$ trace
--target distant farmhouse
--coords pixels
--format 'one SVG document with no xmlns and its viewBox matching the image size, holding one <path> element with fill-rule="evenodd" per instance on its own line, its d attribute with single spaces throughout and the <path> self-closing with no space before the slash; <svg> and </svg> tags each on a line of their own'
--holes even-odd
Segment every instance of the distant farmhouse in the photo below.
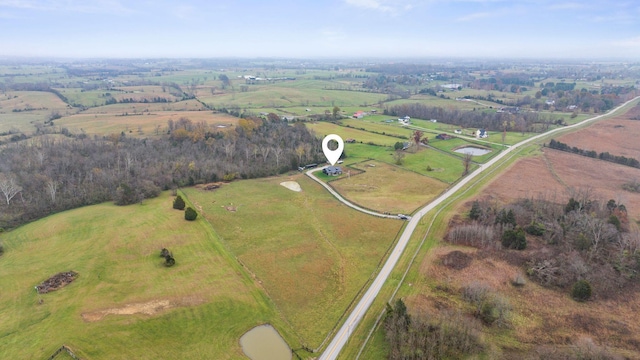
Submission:
<svg viewBox="0 0 640 360">
<path fill-rule="evenodd" d="M 505 113 L 518 114 L 520 111 L 519 107 L 502 107 L 497 110 L 498 113 Z"/>
<path fill-rule="evenodd" d="M 353 118 L 360 119 L 367 115 L 364 111 L 358 111 L 353 114 Z"/>
<path fill-rule="evenodd" d="M 410 124 L 411 122 L 410 123 L 411 118 L 408 116 L 406 116 L 402 118 L 398 118 L 398 122 L 404 125 Z"/>
<path fill-rule="evenodd" d="M 436 136 L 436 139 L 444 140 L 448 140 L 453 138 L 454 137 L 445 133 L 441 133 Z"/>
<path fill-rule="evenodd" d="M 342 174 L 342 170 L 341 167 L 335 166 L 330 166 L 323 169 L 323 173 L 330 176 L 337 176 Z"/>
<path fill-rule="evenodd" d="M 488 132 L 484 129 L 478 129 L 476 133 L 476 138 L 480 139 L 489 137 L 488 136 Z"/>
</svg>

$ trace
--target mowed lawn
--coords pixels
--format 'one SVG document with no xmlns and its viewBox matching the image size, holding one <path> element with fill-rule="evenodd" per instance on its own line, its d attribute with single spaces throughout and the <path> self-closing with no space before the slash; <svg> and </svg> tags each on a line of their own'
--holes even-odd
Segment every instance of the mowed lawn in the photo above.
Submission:
<svg viewBox="0 0 640 360">
<path fill-rule="evenodd" d="M 281 319 L 266 296 L 242 270 L 232 257 L 225 253 L 206 221 L 187 222 L 182 211 L 172 209 L 173 198 L 166 192 L 159 197 L 140 204 L 121 207 L 106 203 L 56 214 L 3 234 L 1 239 L 5 247 L 5 254 L 0 257 L 0 352 L 3 359 L 45 359 L 64 343 L 83 359 L 244 359 L 238 341 L 242 334 L 258 324 L 271 323 L 292 343 L 291 330 Z M 155 301 L 167 301 L 171 306 L 152 315 L 109 315 L 95 322 L 84 322 L 82 314 Z M 79 276 L 74 282 L 54 292 L 38 295 L 33 287 L 57 273 L 70 270 L 78 272 Z M 159 253 L 162 246 L 171 249 L 177 264 L 170 268 L 165 267 Z"/>
<path fill-rule="evenodd" d="M 434 199 L 447 187 L 445 183 L 404 169 L 400 167 L 377 161 L 368 161 L 356 164 L 353 167 L 364 171 L 356 175 L 350 176 L 344 175 L 339 179 L 330 183 L 341 195 L 353 202 L 367 208 L 382 212 L 388 212 L 392 214 L 403 213 L 411 213 L 421 206 Z"/>
<path fill-rule="evenodd" d="M 200 207 L 226 245 L 257 278 L 304 343 L 311 348 L 319 346 L 355 297 L 370 278 L 388 249 L 393 243 L 403 222 L 398 220 L 378 218 L 355 211 L 340 203 L 318 184 L 303 174 L 289 176 L 233 182 L 213 191 L 208 191 L 191 188 L 185 190 L 190 200 Z M 284 187 L 279 183 L 288 180 L 297 181 L 302 188 L 302 192 L 295 192 Z"/>
</svg>

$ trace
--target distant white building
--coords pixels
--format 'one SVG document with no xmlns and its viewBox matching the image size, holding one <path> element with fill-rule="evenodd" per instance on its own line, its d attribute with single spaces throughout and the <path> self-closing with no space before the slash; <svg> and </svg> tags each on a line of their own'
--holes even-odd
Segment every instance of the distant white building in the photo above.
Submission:
<svg viewBox="0 0 640 360">
<path fill-rule="evenodd" d="M 480 139 L 489 137 L 488 136 L 488 132 L 484 129 L 478 129 L 476 133 L 476 138 Z"/>
<path fill-rule="evenodd" d="M 398 118 L 398 122 L 399 122 L 404 125 L 410 124 L 410 117 L 408 116 L 406 116 L 402 118 Z"/>
</svg>

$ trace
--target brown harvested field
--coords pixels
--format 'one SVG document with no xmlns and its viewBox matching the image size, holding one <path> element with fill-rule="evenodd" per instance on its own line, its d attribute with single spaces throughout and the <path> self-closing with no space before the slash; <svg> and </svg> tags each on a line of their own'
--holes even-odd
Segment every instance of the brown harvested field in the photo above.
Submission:
<svg viewBox="0 0 640 360">
<path fill-rule="evenodd" d="M 404 169 L 400 167 L 377 161 L 368 161 L 354 165 L 355 169 L 361 171 L 356 175 L 353 170 L 350 177 L 345 176 L 329 184 L 346 198 L 361 206 L 381 212 L 398 213 L 410 213 L 432 200 L 447 188 L 447 184 L 436 180 Z M 350 168 L 344 168 L 345 172 Z"/>
<path fill-rule="evenodd" d="M 622 185 L 633 180 L 640 180 L 640 169 L 629 167 L 556 150 L 545 148 L 541 156 L 519 160 L 500 176 L 486 186 L 482 191 L 480 197 L 496 197 L 499 201 L 504 202 L 523 197 L 533 197 L 544 196 L 550 199 L 554 199 L 558 202 L 566 202 L 571 195 L 571 189 L 590 189 L 594 196 L 603 200 L 613 199 L 626 206 L 631 219 L 640 219 L 640 194 L 626 191 L 622 189 Z"/>
<path fill-rule="evenodd" d="M 640 116 L 640 107 L 636 107 L 627 113 L 609 120 L 599 122 L 582 130 L 564 135 L 558 138 L 558 140 L 571 146 L 587 150 L 592 150 L 599 153 L 604 152 L 608 152 L 614 155 L 622 156 L 640 159 L 640 120 L 630 120 Z"/>
<path fill-rule="evenodd" d="M 475 281 L 485 284 L 501 295 L 507 298 L 511 306 L 510 325 L 507 330 L 494 327 L 484 327 L 483 331 L 505 351 L 504 358 L 522 358 L 523 351 L 528 353 L 543 346 L 552 345 L 561 348 L 571 344 L 575 344 L 586 338 L 593 339 L 594 343 L 615 351 L 629 358 L 640 359 L 640 296 L 625 296 L 625 301 L 615 300 L 595 300 L 584 303 L 579 303 L 572 300 L 567 293 L 542 287 L 529 280 L 522 288 L 511 285 L 512 280 L 521 270 L 503 261 L 469 248 L 462 248 L 445 245 L 434 249 L 421 265 L 419 280 L 411 286 L 415 289 L 414 294 L 405 298 L 408 307 L 412 312 L 435 313 L 450 310 L 456 311 L 460 310 L 469 315 L 473 309 L 460 296 L 463 287 Z M 456 250 L 461 251 L 474 258 L 468 266 L 460 270 L 444 265 L 442 259 L 449 253 Z"/>
<path fill-rule="evenodd" d="M 214 114 L 210 111 L 160 111 L 135 115 L 131 115 L 125 116 L 112 114 L 88 114 L 84 113 L 62 118 L 56 121 L 56 125 L 69 128 L 73 132 L 78 132 L 82 129 L 89 134 L 100 134 L 104 135 L 124 132 L 134 136 L 139 135 L 155 135 L 157 126 L 160 126 L 159 133 L 166 133 L 167 129 L 168 120 L 172 120 L 176 121 L 181 118 L 185 117 L 196 123 L 203 121 L 212 126 L 220 126 L 219 130 L 231 128 L 237 124 L 238 118 L 225 114 Z M 142 134 L 137 131 L 140 127 L 142 130 Z"/>
</svg>

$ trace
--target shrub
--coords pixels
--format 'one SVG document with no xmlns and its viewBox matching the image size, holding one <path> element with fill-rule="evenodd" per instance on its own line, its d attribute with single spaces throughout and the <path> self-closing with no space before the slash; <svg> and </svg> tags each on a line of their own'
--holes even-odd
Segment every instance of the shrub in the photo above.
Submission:
<svg viewBox="0 0 640 360">
<path fill-rule="evenodd" d="M 482 215 L 482 210 L 478 201 L 474 201 L 470 210 L 469 214 L 469 218 L 473 220 L 479 220 Z"/>
<path fill-rule="evenodd" d="M 0 243 L 0 254 L 1 256 L 4 252 L 4 247 L 2 243 Z"/>
<path fill-rule="evenodd" d="M 171 255 L 171 254 L 168 249 L 164 248 L 161 251 L 160 256 L 164 258 L 166 258 Z"/>
<path fill-rule="evenodd" d="M 174 265 L 175 265 L 175 260 L 173 256 L 171 255 L 170 255 L 165 258 L 165 266 L 170 267 Z"/>
<path fill-rule="evenodd" d="M 173 209 L 182 210 L 184 210 L 186 205 L 184 201 L 180 195 L 178 195 L 175 199 L 173 203 Z"/>
<path fill-rule="evenodd" d="M 592 290 L 591 286 L 589 282 L 585 280 L 578 280 L 573 286 L 571 291 L 571 295 L 574 300 L 582 302 L 588 300 L 592 294 Z"/>
<path fill-rule="evenodd" d="M 197 213 L 193 208 L 189 207 L 187 207 L 185 211 L 185 219 L 189 221 L 192 221 L 196 219 L 197 217 Z"/>
<path fill-rule="evenodd" d="M 224 175 L 223 176 L 223 181 L 228 182 L 230 182 L 234 180 L 238 177 L 238 174 L 236 173 L 228 173 Z"/>
<path fill-rule="evenodd" d="M 474 282 L 462 288 L 462 298 L 472 304 L 475 308 L 474 315 L 488 325 L 496 324 L 500 326 L 507 324 L 507 319 L 510 309 L 509 301 L 486 285 L 478 282 Z"/>
<path fill-rule="evenodd" d="M 525 232 L 531 235 L 537 236 L 541 236 L 545 234 L 544 233 L 546 229 L 544 225 L 540 223 L 534 221 L 529 225 L 524 228 Z"/>
<path fill-rule="evenodd" d="M 502 245 L 506 248 L 518 250 L 522 250 L 526 249 L 527 244 L 524 230 L 521 228 L 516 229 L 508 229 L 503 232 L 502 239 Z"/>
</svg>

